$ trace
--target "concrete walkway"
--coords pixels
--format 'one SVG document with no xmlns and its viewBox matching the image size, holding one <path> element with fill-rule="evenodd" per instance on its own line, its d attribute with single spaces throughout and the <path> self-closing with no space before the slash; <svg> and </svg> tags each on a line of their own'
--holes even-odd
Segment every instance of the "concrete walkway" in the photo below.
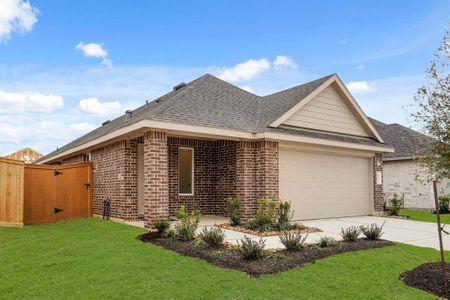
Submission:
<svg viewBox="0 0 450 300">
<path fill-rule="evenodd" d="M 310 227 L 317 227 L 324 232 L 312 233 L 309 234 L 306 241 L 308 243 L 315 243 L 319 240 L 321 236 L 326 236 L 331 237 L 337 240 L 341 240 L 340 232 L 342 228 L 347 228 L 351 226 L 369 225 L 376 222 L 380 226 L 385 222 L 382 238 L 392 241 L 423 247 L 428 247 L 438 249 L 439 247 L 437 235 L 437 227 L 435 223 L 423 222 L 399 219 L 367 216 L 360 217 L 352 217 L 314 220 L 304 221 L 300 223 Z M 233 244 L 237 244 L 245 235 L 257 241 L 260 237 L 230 230 L 225 230 L 226 237 L 226 241 Z M 283 248 L 278 236 L 272 237 L 263 237 L 266 242 L 266 249 L 272 249 Z M 444 235 L 444 246 L 445 250 L 450 250 L 450 235 Z"/>
</svg>

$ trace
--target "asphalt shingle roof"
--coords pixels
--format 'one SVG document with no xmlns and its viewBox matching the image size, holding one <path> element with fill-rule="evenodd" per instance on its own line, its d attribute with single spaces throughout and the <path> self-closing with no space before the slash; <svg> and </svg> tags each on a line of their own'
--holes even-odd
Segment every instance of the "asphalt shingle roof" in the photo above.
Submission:
<svg viewBox="0 0 450 300">
<path fill-rule="evenodd" d="M 44 159 L 78 146 L 100 137 L 123 127 L 145 119 L 178 123 L 183 124 L 194 125 L 256 133 L 274 130 L 269 125 L 302 100 L 334 74 L 273 94 L 262 97 L 258 96 L 210 75 L 206 74 L 177 90 L 172 91 L 153 101 L 134 110 L 131 118 L 123 115 L 60 148 L 44 157 Z M 329 139 L 334 137 L 317 133 L 316 137 Z M 288 131 L 284 133 L 298 135 L 303 131 Z M 367 143 L 366 139 L 354 139 L 354 142 Z M 383 145 L 372 139 L 369 143 Z M 303 135 L 310 135 L 312 131 L 304 131 Z M 343 139 L 337 135 L 336 140 Z"/>
<path fill-rule="evenodd" d="M 395 153 L 385 153 L 384 157 L 388 159 L 412 157 L 416 157 L 424 155 L 432 142 L 431 138 L 411 129 L 398 124 L 386 124 L 375 119 L 369 118 L 372 123 L 383 139 L 385 143 L 395 149 Z"/>
</svg>

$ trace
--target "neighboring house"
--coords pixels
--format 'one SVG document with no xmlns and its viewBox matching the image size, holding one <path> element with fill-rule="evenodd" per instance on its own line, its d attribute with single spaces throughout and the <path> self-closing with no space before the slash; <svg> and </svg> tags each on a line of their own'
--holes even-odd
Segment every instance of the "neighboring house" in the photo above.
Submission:
<svg viewBox="0 0 450 300">
<path fill-rule="evenodd" d="M 102 214 L 102 200 L 110 199 L 112 216 L 128 220 L 144 218 L 146 226 L 150 228 L 152 220 L 169 217 L 182 203 L 189 209 L 199 209 L 203 215 L 226 215 L 228 197 L 236 196 L 242 199 L 244 218 L 255 217 L 258 199 L 262 197 L 275 197 L 292 203 L 295 220 L 375 214 L 381 211 L 383 206 L 382 173 L 382 152 L 392 152 L 350 94 L 336 74 L 263 97 L 250 93 L 210 75 L 203 76 L 189 83 L 176 85 L 173 91 L 112 121 L 107 121 L 99 128 L 45 156 L 39 163 L 70 163 L 82 161 L 88 158 L 93 162 L 93 180 L 94 214 Z"/>
<path fill-rule="evenodd" d="M 42 154 L 35 150 L 28 147 L 27 147 L 17 151 L 9 154 L 4 157 L 23 161 L 26 163 L 32 163 L 43 157 L 43 154 Z"/>
<path fill-rule="evenodd" d="M 371 120 L 386 143 L 395 149 L 395 153 L 388 153 L 384 155 L 383 180 L 383 187 L 387 201 L 396 192 L 404 201 L 404 208 L 427 209 L 435 208 L 432 184 L 426 181 L 426 168 L 416 163 L 415 159 L 425 154 L 432 141 L 431 138 L 418 132 L 398 124 L 386 124 L 376 120 L 372 119 Z M 437 185 L 439 195 L 443 195 L 450 194 L 450 179 L 445 179 Z"/>
</svg>

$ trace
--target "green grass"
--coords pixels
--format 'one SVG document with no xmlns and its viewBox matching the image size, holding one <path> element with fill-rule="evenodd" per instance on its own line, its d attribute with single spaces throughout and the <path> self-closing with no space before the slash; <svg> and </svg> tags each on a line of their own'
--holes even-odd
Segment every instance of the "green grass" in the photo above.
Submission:
<svg viewBox="0 0 450 300">
<path fill-rule="evenodd" d="M 400 214 L 405 216 L 409 216 L 412 220 L 428 222 L 436 222 L 436 215 L 429 211 L 406 210 L 401 210 Z M 441 222 L 443 223 L 450 224 L 450 214 L 446 214 L 442 215 L 441 213 Z"/>
<path fill-rule="evenodd" d="M 267 275 L 254 280 L 242 272 L 217 268 L 204 261 L 180 255 L 152 245 L 142 243 L 134 238 L 145 230 L 98 219 L 84 219 L 48 225 L 36 225 L 23 228 L 0 228 L 0 299 L 172 299 L 394 299 L 434 299 L 433 295 L 405 286 L 398 278 L 399 274 L 425 262 L 438 260 L 438 251 L 400 244 L 379 249 L 347 253 L 330 257 L 304 267 L 274 275 Z"/>
</svg>

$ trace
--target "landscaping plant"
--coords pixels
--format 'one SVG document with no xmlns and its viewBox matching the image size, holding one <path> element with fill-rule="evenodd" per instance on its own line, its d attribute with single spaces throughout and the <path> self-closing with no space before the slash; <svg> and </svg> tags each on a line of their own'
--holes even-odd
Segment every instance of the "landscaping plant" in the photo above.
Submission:
<svg viewBox="0 0 450 300">
<path fill-rule="evenodd" d="M 264 247 L 265 249 L 265 242 L 262 238 L 258 241 L 254 241 L 246 236 L 239 242 L 239 250 L 244 259 L 258 259 L 264 256 L 265 252 Z"/>
<path fill-rule="evenodd" d="M 290 202 L 284 201 L 286 202 L 280 201 L 280 203 L 278 209 L 278 223 L 277 225 L 278 229 L 283 230 L 297 229 L 300 227 L 296 224 L 294 224 L 290 223 L 293 217 L 294 211 L 291 210 L 291 206 Z"/>
<path fill-rule="evenodd" d="M 321 248 L 324 248 L 329 247 L 335 244 L 336 242 L 333 238 L 325 236 L 321 236 L 317 245 Z"/>
<path fill-rule="evenodd" d="M 380 226 L 379 226 L 375 223 L 374 223 L 370 225 L 364 225 L 360 226 L 361 231 L 366 238 L 370 240 L 378 240 L 382 236 L 383 232 L 382 232 L 385 222 Z"/>
<path fill-rule="evenodd" d="M 394 216 L 398 216 L 400 212 L 401 206 L 403 201 L 400 199 L 396 193 L 395 192 L 390 200 L 389 215 Z"/>
<path fill-rule="evenodd" d="M 280 241 L 285 247 L 288 251 L 297 251 L 301 250 L 304 246 L 305 241 L 308 235 L 307 233 L 306 236 L 302 237 L 302 235 L 298 234 L 292 234 L 284 233 L 279 237 Z"/>
<path fill-rule="evenodd" d="M 212 226 L 209 230 L 206 226 L 200 234 L 199 237 L 201 240 L 211 247 L 216 248 L 222 244 L 225 238 L 225 234 L 224 232 L 221 228 L 213 227 Z"/>
<path fill-rule="evenodd" d="M 261 227 L 267 224 L 274 226 L 276 222 L 275 215 L 275 210 L 277 206 L 277 202 L 275 199 L 271 198 L 262 198 L 258 200 L 258 207 L 256 215 L 256 221 L 257 225 Z"/>
<path fill-rule="evenodd" d="M 228 215 L 233 226 L 239 225 L 241 224 L 242 208 L 242 200 L 238 198 L 234 197 L 230 197 L 228 200 Z"/>
<path fill-rule="evenodd" d="M 360 233 L 360 228 L 357 226 L 351 226 L 345 229 L 341 228 L 341 232 L 340 234 L 344 241 L 347 242 L 352 242 L 356 241 Z"/>
<path fill-rule="evenodd" d="M 181 240 L 185 241 L 189 241 L 193 240 L 195 236 L 195 232 L 199 224 L 200 220 L 200 212 L 197 210 L 195 210 L 190 213 L 186 212 L 185 206 L 181 205 L 179 209 L 176 213 L 176 217 L 177 217 L 179 221 L 175 227 L 176 236 Z"/>
<path fill-rule="evenodd" d="M 244 227 L 247 229 L 251 229 L 250 230 L 257 228 L 258 225 L 255 219 L 250 219 L 245 223 Z"/>
<path fill-rule="evenodd" d="M 168 219 L 157 219 L 153 221 L 153 225 L 161 235 L 169 228 L 170 224 Z"/>
<path fill-rule="evenodd" d="M 439 196 L 439 208 L 440 212 L 445 213 L 449 213 L 449 209 L 450 195 L 441 195 L 443 196 Z"/>
</svg>

